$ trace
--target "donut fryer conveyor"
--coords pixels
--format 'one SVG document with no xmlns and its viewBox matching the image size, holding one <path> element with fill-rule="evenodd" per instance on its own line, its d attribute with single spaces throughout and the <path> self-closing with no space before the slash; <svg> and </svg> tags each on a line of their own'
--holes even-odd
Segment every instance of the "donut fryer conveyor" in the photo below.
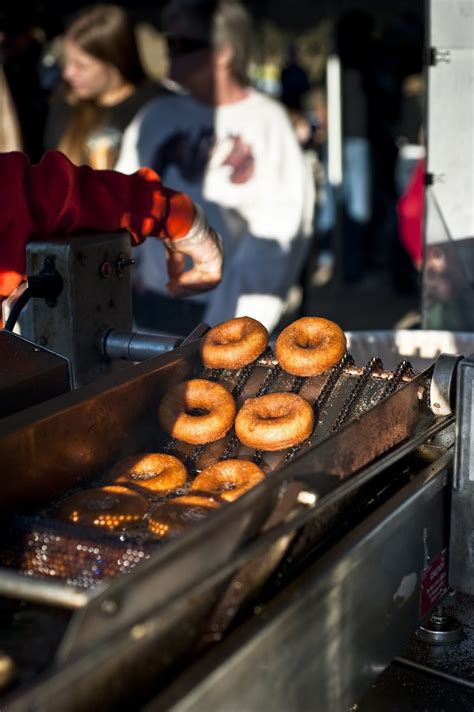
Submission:
<svg viewBox="0 0 474 712">
<path fill-rule="evenodd" d="M 115 708 L 119 701 L 133 709 L 158 693 L 158 710 L 174 704 L 177 709 L 229 709 L 228 700 L 239 685 L 239 708 L 258 709 L 275 693 L 277 709 L 304 708 L 317 684 L 323 709 L 341 709 L 360 695 L 400 649 L 447 590 L 446 550 L 450 540 L 449 516 L 455 416 L 447 405 L 433 404 L 433 369 L 440 377 L 440 398 L 450 399 L 456 372 L 471 375 L 470 361 L 443 360 L 415 378 L 407 361 L 388 373 L 376 357 L 360 368 L 349 355 L 327 375 L 309 379 L 295 378 L 280 370 L 270 349 L 253 365 L 239 371 L 207 371 L 200 365 L 198 339 L 159 357 L 108 375 L 79 390 L 65 394 L 0 420 L 0 461 L 2 465 L 2 536 L 0 552 L 1 650 L 16 662 L 17 674 L 3 695 L 2 709 L 72 709 Z M 68 491 L 103 483 L 108 467 L 129 454 L 158 450 L 179 455 L 193 477 L 204 466 L 222 457 L 254 458 L 268 475 L 262 483 L 174 539 L 162 543 L 147 532 L 146 521 L 127 533 L 107 534 L 55 520 L 56 505 Z M 157 404 L 170 385 L 197 375 L 226 383 L 240 406 L 246 397 L 283 390 L 297 392 L 314 404 L 317 425 L 311 438 L 300 446 L 278 453 L 250 451 L 240 444 L 232 430 L 222 441 L 194 448 L 168 438 L 157 423 Z M 435 592 L 423 590 L 423 573 L 437 560 L 442 562 Z M 457 455 L 459 473 L 468 455 Z"/>
</svg>

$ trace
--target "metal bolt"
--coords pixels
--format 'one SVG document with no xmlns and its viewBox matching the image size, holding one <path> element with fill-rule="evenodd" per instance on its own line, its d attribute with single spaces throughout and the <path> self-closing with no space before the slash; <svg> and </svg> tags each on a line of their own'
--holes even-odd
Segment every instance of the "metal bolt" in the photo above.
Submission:
<svg viewBox="0 0 474 712">
<path fill-rule="evenodd" d="M 432 621 L 437 625 L 442 625 L 447 622 L 448 619 L 445 613 L 444 607 L 442 606 L 437 606 L 433 612 L 431 618 Z"/>
<path fill-rule="evenodd" d="M 134 626 L 133 626 L 130 631 L 130 635 L 133 640 L 139 640 L 146 636 L 147 632 L 147 626 L 142 624 L 138 624 Z"/>
<path fill-rule="evenodd" d="M 99 270 L 100 275 L 104 278 L 109 278 L 112 273 L 112 266 L 110 262 L 109 261 L 105 261 L 100 265 Z"/>
<path fill-rule="evenodd" d="M 115 615 L 118 611 L 119 607 L 117 601 L 113 599 L 109 598 L 103 601 L 101 605 L 101 609 L 104 614 L 111 616 Z"/>
</svg>

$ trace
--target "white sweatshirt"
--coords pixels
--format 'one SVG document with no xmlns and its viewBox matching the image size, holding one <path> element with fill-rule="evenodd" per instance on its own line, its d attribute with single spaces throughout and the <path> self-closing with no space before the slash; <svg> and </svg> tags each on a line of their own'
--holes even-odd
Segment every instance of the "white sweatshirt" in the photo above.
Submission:
<svg viewBox="0 0 474 712">
<path fill-rule="evenodd" d="M 224 242 L 224 272 L 221 284 L 213 291 L 195 298 L 207 304 L 204 320 L 212 326 L 230 318 L 247 315 L 259 320 L 271 331 L 279 321 L 290 288 L 298 278 L 309 244 L 314 203 L 313 180 L 285 110 L 273 100 L 250 89 L 248 96 L 239 102 L 213 107 L 198 102 L 188 95 L 170 95 L 159 98 L 148 104 L 126 131 L 116 169 L 128 174 L 145 165 L 157 170 L 166 185 L 189 195 L 194 202 L 202 206 L 210 224 L 221 234 Z M 164 293 L 167 279 L 162 245 L 149 239 L 139 248 L 137 278 L 146 289 Z"/>
</svg>

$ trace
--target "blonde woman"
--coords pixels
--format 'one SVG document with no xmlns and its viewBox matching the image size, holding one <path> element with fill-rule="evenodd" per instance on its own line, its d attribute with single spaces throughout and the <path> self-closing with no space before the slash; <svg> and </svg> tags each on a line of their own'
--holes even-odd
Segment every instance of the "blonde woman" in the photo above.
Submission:
<svg viewBox="0 0 474 712">
<path fill-rule="evenodd" d="M 76 164 L 88 164 L 95 168 L 113 168 L 120 148 L 122 134 L 142 106 L 160 93 L 161 87 L 146 77 L 139 56 L 132 22 L 124 9 L 114 5 L 96 5 L 81 12 L 66 32 L 64 39 L 64 67 L 63 72 L 64 86 L 52 102 L 46 129 L 45 148 L 59 149 Z"/>
</svg>

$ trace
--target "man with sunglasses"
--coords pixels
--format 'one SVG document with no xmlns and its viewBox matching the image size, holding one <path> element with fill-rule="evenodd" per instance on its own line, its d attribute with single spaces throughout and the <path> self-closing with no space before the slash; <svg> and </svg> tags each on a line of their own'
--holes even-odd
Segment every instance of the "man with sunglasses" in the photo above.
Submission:
<svg viewBox="0 0 474 712">
<path fill-rule="evenodd" d="M 168 39 L 171 64 L 170 78 L 178 85 L 176 93 L 153 100 L 136 118 L 125 134 L 117 168 L 125 172 L 132 172 L 142 165 L 151 166 L 172 187 L 186 192 L 200 205 L 223 238 L 225 262 L 222 282 L 213 294 L 196 296 L 191 304 L 177 306 L 166 298 L 164 287 L 166 271 L 162 257 L 153 245 L 139 248 L 138 279 L 136 283 L 136 318 L 140 326 L 181 333 L 202 320 L 212 325 L 237 316 L 247 315 L 258 319 L 272 331 L 280 321 L 291 286 L 297 281 L 308 246 L 314 200 L 312 179 L 285 111 L 279 104 L 250 87 L 247 75 L 253 40 L 249 15 L 238 0 L 171 0 L 164 12 L 163 20 Z"/>
</svg>

